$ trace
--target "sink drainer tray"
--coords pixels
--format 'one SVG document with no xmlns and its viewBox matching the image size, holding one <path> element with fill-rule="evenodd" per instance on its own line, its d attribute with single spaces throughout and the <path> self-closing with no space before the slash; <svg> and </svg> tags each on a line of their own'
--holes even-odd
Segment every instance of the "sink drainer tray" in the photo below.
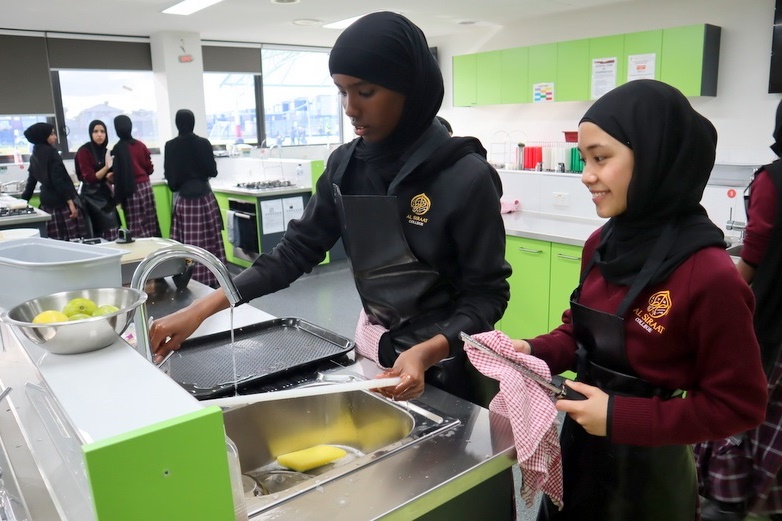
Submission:
<svg viewBox="0 0 782 521">
<path fill-rule="evenodd" d="M 299 318 L 278 318 L 235 329 L 234 334 L 234 353 L 232 353 L 230 330 L 184 341 L 182 346 L 168 361 L 167 371 L 169 376 L 197 398 L 206 399 L 234 393 L 235 381 L 239 390 L 339 357 L 351 351 L 356 346 L 353 341 Z"/>
</svg>

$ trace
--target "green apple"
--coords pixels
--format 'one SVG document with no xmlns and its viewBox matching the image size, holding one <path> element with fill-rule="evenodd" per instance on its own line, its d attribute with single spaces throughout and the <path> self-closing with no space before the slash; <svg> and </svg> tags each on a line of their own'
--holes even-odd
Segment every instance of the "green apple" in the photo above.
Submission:
<svg viewBox="0 0 782 521">
<path fill-rule="evenodd" d="M 110 314 L 119 311 L 119 308 L 113 305 L 102 305 L 97 308 L 91 315 L 95 317 Z"/>
<path fill-rule="evenodd" d="M 71 300 L 63 307 L 62 312 L 68 316 L 79 314 L 92 315 L 97 308 L 97 304 L 91 300 L 86 298 L 77 297 Z"/>
</svg>

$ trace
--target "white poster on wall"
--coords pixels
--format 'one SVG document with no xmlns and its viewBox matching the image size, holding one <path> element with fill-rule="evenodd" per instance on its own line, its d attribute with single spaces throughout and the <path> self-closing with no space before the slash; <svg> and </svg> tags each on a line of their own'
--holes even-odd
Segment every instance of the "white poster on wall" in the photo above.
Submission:
<svg viewBox="0 0 782 521">
<path fill-rule="evenodd" d="M 285 226 L 283 208 L 283 204 L 281 199 L 276 199 L 274 200 L 265 200 L 260 202 L 262 225 L 262 234 L 264 235 L 283 232 Z"/>
<path fill-rule="evenodd" d="M 287 227 L 288 222 L 293 219 L 297 219 L 302 216 L 304 207 L 303 202 L 303 197 L 301 196 L 282 198 L 283 212 L 283 218 L 285 227 Z"/>
<path fill-rule="evenodd" d="M 616 87 L 617 79 L 617 57 L 611 57 L 609 58 L 600 58 L 592 60 L 591 86 L 591 99 L 595 100 Z"/>
<path fill-rule="evenodd" d="M 629 55 L 628 60 L 627 81 L 631 81 L 641 79 L 654 79 L 655 75 L 656 61 L 656 54 L 654 53 L 647 54 Z"/>
<path fill-rule="evenodd" d="M 538 83 L 533 85 L 533 103 L 537 103 L 550 102 L 555 101 L 554 90 L 554 83 L 550 82 L 545 83 Z"/>
</svg>

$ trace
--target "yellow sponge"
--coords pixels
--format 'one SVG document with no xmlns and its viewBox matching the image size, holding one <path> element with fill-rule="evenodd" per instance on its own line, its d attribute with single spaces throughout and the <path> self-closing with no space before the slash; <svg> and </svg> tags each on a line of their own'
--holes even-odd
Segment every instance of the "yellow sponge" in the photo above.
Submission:
<svg viewBox="0 0 782 521">
<path fill-rule="evenodd" d="M 277 463 L 283 466 L 299 472 L 305 472 L 311 469 L 316 468 L 343 457 L 347 454 L 345 450 L 329 445 L 319 445 L 313 447 L 281 455 L 277 457 Z"/>
</svg>

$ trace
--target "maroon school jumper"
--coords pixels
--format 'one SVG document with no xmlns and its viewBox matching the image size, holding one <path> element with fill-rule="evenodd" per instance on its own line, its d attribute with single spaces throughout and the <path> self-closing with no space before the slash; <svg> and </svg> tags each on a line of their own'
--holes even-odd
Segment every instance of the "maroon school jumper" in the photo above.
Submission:
<svg viewBox="0 0 782 521">
<path fill-rule="evenodd" d="M 136 191 L 128 197 L 122 206 L 128 228 L 134 237 L 162 237 L 156 211 L 155 202 L 150 180 L 150 176 L 154 170 L 150 152 L 144 143 L 137 140 L 132 143 L 128 143 L 128 147 L 134 178 L 136 182 Z"/>
</svg>

